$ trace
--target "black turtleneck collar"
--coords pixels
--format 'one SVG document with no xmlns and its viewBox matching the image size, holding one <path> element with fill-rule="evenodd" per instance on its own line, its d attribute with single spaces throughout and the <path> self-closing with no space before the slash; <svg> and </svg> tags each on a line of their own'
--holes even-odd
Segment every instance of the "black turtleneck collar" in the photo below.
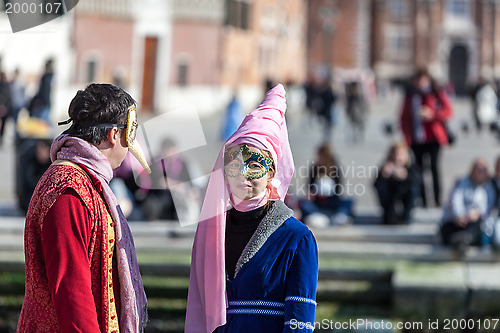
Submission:
<svg viewBox="0 0 500 333">
<path fill-rule="evenodd" d="M 242 212 L 237 210 L 233 208 L 228 211 L 227 218 L 227 226 L 231 225 L 231 230 L 237 232 L 242 232 L 251 229 L 255 230 L 258 225 L 267 212 L 269 204 L 263 206 L 247 212 Z"/>
<path fill-rule="evenodd" d="M 226 262 L 226 268 L 229 278 L 233 279 L 237 262 L 245 247 L 256 230 L 260 223 L 274 203 L 275 202 L 269 201 L 266 205 L 247 212 L 242 212 L 232 208 L 227 212 L 226 227 L 225 252 Z"/>
</svg>

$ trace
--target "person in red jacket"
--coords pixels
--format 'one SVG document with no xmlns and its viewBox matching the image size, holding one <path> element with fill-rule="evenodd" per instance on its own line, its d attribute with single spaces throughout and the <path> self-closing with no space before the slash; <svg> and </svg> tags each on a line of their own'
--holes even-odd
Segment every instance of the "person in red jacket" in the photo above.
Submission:
<svg viewBox="0 0 500 333">
<path fill-rule="evenodd" d="M 56 332 L 142 332 L 147 321 L 146 307 L 147 303 L 131 233 L 126 220 L 109 185 L 114 169 L 120 165 L 129 151 L 150 171 L 143 154 L 135 139 L 138 124 L 134 101 L 130 95 L 118 87 L 107 84 L 91 84 L 84 90 L 79 90 L 69 105 L 69 120 L 59 124 L 73 123 L 65 132 L 53 141 L 50 152 L 52 164 L 43 175 L 35 188 L 27 213 L 25 227 L 25 295 L 17 329 L 17 333 Z"/>
<path fill-rule="evenodd" d="M 446 127 L 446 123 L 453 113 L 453 109 L 452 104 L 445 91 L 439 88 L 427 70 L 421 69 L 415 73 L 412 80 L 412 84 L 407 91 L 405 96 L 400 119 L 401 128 L 408 146 L 410 146 L 414 154 L 416 163 L 420 176 L 422 205 L 426 208 L 428 203 L 425 188 L 423 175 L 427 167 L 424 159 L 429 159 L 432 175 L 435 206 L 440 206 L 441 202 L 440 198 L 441 192 L 440 188 L 439 159 L 440 148 L 448 144 L 448 137 Z"/>
</svg>

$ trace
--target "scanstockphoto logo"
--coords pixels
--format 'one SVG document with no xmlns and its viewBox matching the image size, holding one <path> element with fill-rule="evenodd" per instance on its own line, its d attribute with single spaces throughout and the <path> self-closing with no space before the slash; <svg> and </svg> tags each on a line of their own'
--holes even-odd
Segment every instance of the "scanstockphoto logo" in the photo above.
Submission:
<svg viewBox="0 0 500 333">
<path fill-rule="evenodd" d="M 3 11 L 7 14 L 13 33 L 22 31 L 44 24 L 65 14 L 74 8 L 78 4 L 79 0 L 3 0 Z"/>
</svg>

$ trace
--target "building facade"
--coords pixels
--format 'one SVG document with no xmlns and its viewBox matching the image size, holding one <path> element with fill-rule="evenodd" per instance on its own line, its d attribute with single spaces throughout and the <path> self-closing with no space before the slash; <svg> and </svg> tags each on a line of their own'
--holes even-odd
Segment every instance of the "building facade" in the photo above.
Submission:
<svg viewBox="0 0 500 333">
<path fill-rule="evenodd" d="M 369 24 L 370 20 L 371 0 L 308 0 L 307 17 L 308 26 L 307 37 L 307 44 L 308 70 L 313 70 L 319 66 L 325 66 L 337 69 L 353 69 L 370 68 L 370 55 L 371 33 Z"/>
<path fill-rule="evenodd" d="M 348 68 L 354 68 L 373 71 L 378 80 L 386 81 L 406 79 L 419 67 L 426 67 L 442 82 L 452 82 L 458 94 L 464 94 L 467 90 L 467 86 L 473 84 L 478 78 L 497 79 L 500 75 L 500 2 L 496 0 L 309 0 L 308 63 L 309 70 L 319 65 L 324 65 L 333 70 Z M 325 47 L 325 43 L 317 40 L 325 40 L 330 45 Z"/>
<path fill-rule="evenodd" d="M 215 85 L 220 82 L 221 52 L 223 12 L 223 1 L 203 0 L 173 0 L 172 5 L 172 53 L 170 75 L 170 83 L 175 86 L 204 85 Z"/>
<path fill-rule="evenodd" d="M 306 0 L 88 0 L 80 1 L 74 9 L 57 19 L 28 31 L 14 34 L 4 34 L 0 41 L 0 56 L 4 68 L 10 72 L 17 66 L 24 70 L 23 75 L 32 77 L 35 84 L 46 58 L 53 57 L 56 65 L 56 83 L 54 87 L 54 98 L 62 102 L 57 104 L 57 119 L 64 117 L 67 105 L 77 89 L 81 89 L 91 82 L 109 82 L 123 86 L 138 102 L 141 112 L 153 114 L 168 111 L 188 102 L 194 104 L 200 113 L 221 111 L 234 92 L 240 92 L 244 106 L 253 106 L 261 98 L 265 81 L 302 83 L 306 75 Z M 7 15 L 0 15 L 0 24 L 10 31 Z M 57 31 L 42 38 L 32 33 L 39 31 L 43 34 L 47 29 Z"/>
<path fill-rule="evenodd" d="M 147 113 L 151 113 L 164 109 L 162 92 L 168 88 L 171 36 L 170 11 L 169 1 L 155 0 L 110 0 L 105 2 L 97 0 L 86 0 L 79 3 L 75 10 L 74 19 L 74 52 L 76 60 L 75 73 L 75 83 L 82 84 L 93 82 L 108 82 L 117 84 L 127 89 L 138 100 L 141 111 Z"/>
<path fill-rule="evenodd" d="M 170 67 L 169 107 L 174 108 L 188 101 L 196 106 L 201 113 L 210 110 L 221 111 L 234 93 L 238 94 L 245 108 L 253 107 L 262 95 L 265 81 L 303 83 L 306 75 L 306 49 L 305 45 L 306 23 L 306 0 L 172 0 L 172 51 Z"/>
<path fill-rule="evenodd" d="M 222 77 L 221 83 L 225 85 L 258 85 L 263 86 L 266 80 L 285 82 L 303 82 L 306 74 L 306 54 L 305 50 L 306 22 L 306 5 L 304 0 L 254 0 L 250 1 L 232 0 L 226 0 L 225 12 L 222 67 Z"/>
</svg>

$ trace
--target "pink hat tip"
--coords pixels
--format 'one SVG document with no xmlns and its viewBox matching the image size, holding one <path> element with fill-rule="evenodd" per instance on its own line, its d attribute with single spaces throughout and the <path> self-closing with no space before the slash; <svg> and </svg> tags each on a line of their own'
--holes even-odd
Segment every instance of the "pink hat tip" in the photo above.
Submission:
<svg viewBox="0 0 500 333">
<path fill-rule="evenodd" d="M 282 84 L 280 83 L 278 83 L 278 84 L 267 92 L 267 95 L 276 94 L 282 95 L 284 97 L 286 93 L 286 92 Z"/>
</svg>

